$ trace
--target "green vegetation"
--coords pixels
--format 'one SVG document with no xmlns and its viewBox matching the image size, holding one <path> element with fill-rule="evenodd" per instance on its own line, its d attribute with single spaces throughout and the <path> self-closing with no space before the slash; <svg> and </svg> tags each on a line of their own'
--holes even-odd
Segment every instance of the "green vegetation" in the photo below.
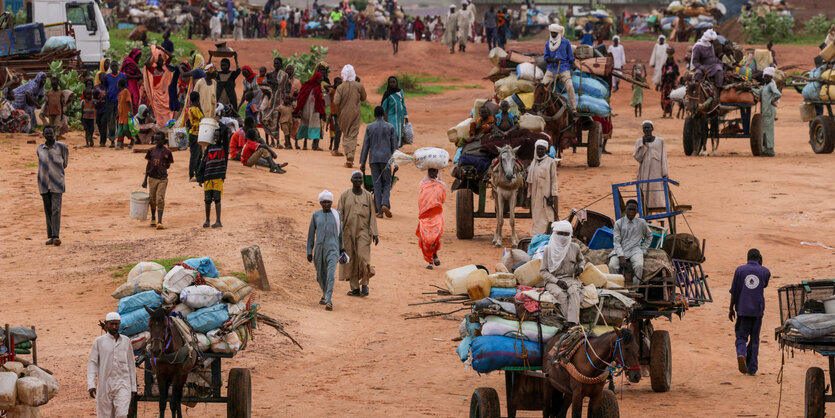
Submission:
<svg viewBox="0 0 835 418">
<path fill-rule="evenodd" d="M 150 55 L 150 47 L 142 47 L 142 43 L 138 41 L 132 41 L 127 38 L 132 29 L 128 28 L 124 29 L 113 29 L 109 30 L 111 47 L 105 53 L 107 57 L 121 60 L 134 48 L 142 48 L 142 56 L 139 63 L 140 67 L 144 66 L 145 61 Z M 181 33 L 172 33 L 170 39 L 174 44 L 174 61 L 187 59 L 190 51 L 197 49 L 195 45 L 190 41 Z M 147 36 L 149 45 L 159 45 L 163 42 L 162 34 L 153 32 L 147 32 Z"/>
<path fill-rule="evenodd" d="M 756 15 L 746 18 L 740 18 L 742 25 L 742 29 L 748 43 L 760 43 L 790 39 L 793 34 L 793 28 L 794 22 L 792 18 L 781 16 L 778 13 L 771 11 L 762 16 Z"/>
<path fill-rule="evenodd" d="M 58 90 L 71 90 L 77 99 L 73 100 L 66 111 L 67 116 L 69 120 L 69 126 L 73 129 L 83 129 L 80 122 L 81 116 L 81 103 L 80 99 L 85 87 L 81 81 L 78 72 L 75 70 L 65 71 L 61 61 L 52 61 L 49 66 L 49 84 L 51 89 L 56 89 L 56 86 L 51 85 L 53 77 L 59 80 Z"/>
<path fill-rule="evenodd" d="M 246 283 L 248 283 L 248 279 L 246 273 L 242 272 L 232 272 L 227 274 L 227 276 L 233 276 Z"/>
<path fill-rule="evenodd" d="M 397 74 L 400 88 L 404 91 L 406 98 L 410 98 L 442 93 L 447 90 L 455 90 L 463 88 L 467 89 L 472 88 L 480 87 L 476 85 L 458 85 L 436 84 L 426 84 L 429 83 L 436 83 L 460 81 L 459 79 L 435 77 L 424 74 L 415 75 L 413 74 Z M 387 81 L 378 86 L 377 94 L 383 94 L 387 89 Z"/>
<path fill-rule="evenodd" d="M 374 106 L 367 101 L 363 101 L 361 104 L 361 123 L 366 124 L 371 123 L 375 121 L 374 112 Z"/>
<path fill-rule="evenodd" d="M 832 25 L 835 25 L 835 19 L 828 20 L 825 14 L 818 14 L 810 19 L 804 23 L 804 33 L 808 35 L 821 35 L 825 36 Z"/>
<path fill-rule="evenodd" d="M 25 166 L 28 167 L 33 168 L 31 167 L 36 167 L 38 166 L 38 162 L 28 162 L 30 163 L 26 163 Z"/>
<path fill-rule="evenodd" d="M 114 272 L 110 276 L 114 278 L 119 278 L 126 277 L 130 271 L 136 264 L 125 264 L 109 268 Z M 174 265 L 178 263 L 194 257 L 178 257 L 174 258 L 170 258 L 155 260 L 150 260 L 163 266 L 167 271 L 171 269 Z"/>
<path fill-rule="evenodd" d="M 318 45 L 311 45 L 309 53 L 301 54 L 295 53 L 289 57 L 284 57 L 276 50 L 272 50 L 272 56 L 275 58 L 282 58 L 284 66 L 292 64 L 295 70 L 295 77 L 304 82 L 308 80 L 313 75 L 316 65 L 325 59 L 329 48 Z"/>
<path fill-rule="evenodd" d="M 9 23 L 12 28 L 16 26 L 26 24 L 26 13 L 24 8 L 20 8 L 17 13 L 13 14 L 12 11 L 11 6 L 7 6 L 6 11 L 9 15 Z"/>
</svg>

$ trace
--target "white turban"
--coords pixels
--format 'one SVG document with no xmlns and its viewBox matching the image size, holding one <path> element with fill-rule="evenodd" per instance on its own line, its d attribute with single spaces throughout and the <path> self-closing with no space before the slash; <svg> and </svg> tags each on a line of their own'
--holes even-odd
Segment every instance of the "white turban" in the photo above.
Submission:
<svg viewBox="0 0 835 418">
<path fill-rule="evenodd" d="M 551 223 L 552 234 L 543 252 L 543 262 L 547 262 L 549 270 L 554 271 L 561 265 L 570 247 L 571 241 L 571 237 L 573 230 L 571 223 L 567 221 L 559 221 Z M 558 232 L 567 232 L 568 236 L 559 235 Z"/>
<path fill-rule="evenodd" d="M 353 66 L 349 64 L 345 65 L 342 69 L 341 74 L 343 81 L 356 81 L 356 73 Z"/>
<path fill-rule="evenodd" d="M 542 146 L 546 149 L 546 153 L 549 148 L 549 144 L 548 141 L 542 139 L 535 141 L 535 148 L 539 148 L 537 147 Z"/>
<path fill-rule="evenodd" d="M 451 4 L 450 7 L 450 9 L 455 9 L 455 5 Z"/>
<path fill-rule="evenodd" d="M 717 39 L 717 35 L 715 31 L 712 29 L 708 29 L 703 35 L 701 39 L 704 40 L 708 41 L 712 41 Z"/>
<path fill-rule="evenodd" d="M 653 122 L 649 120 L 646 120 L 642 122 L 642 126 L 647 124 L 653 127 L 654 129 L 654 125 Z"/>
<path fill-rule="evenodd" d="M 111 312 L 107 314 L 105 320 L 108 321 L 121 321 L 121 318 L 119 313 L 115 312 Z"/>
<path fill-rule="evenodd" d="M 615 36 L 612 38 L 614 42 L 616 40 L 619 41 L 620 41 L 620 37 L 616 35 L 617 36 Z"/>
<path fill-rule="evenodd" d="M 362 172 L 358 170 L 354 170 L 356 171 L 353 171 L 351 176 L 353 177 L 354 175 L 358 174 L 362 175 Z"/>
<path fill-rule="evenodd" d="M 328 201 L 333 202 L 333 194 L 327 190 L 323 190 L 318 196 L 318 198 L 319 202 Z"/>
<path fill-rule="evenodd" d="M 773 77 L 774 77 L 775 72 L 775 68 L 773 67 L 768 67 L 763 70 L 763 75 L 767 75 Z"/>
<path fill-rule="evenodd" d="M 559 23 L 556 23 L 549 25 L 549 32 L 555 32 L 560 34 L 561 36 L 564 32 L 564 27 L 558 24 Z"/>
</svg>

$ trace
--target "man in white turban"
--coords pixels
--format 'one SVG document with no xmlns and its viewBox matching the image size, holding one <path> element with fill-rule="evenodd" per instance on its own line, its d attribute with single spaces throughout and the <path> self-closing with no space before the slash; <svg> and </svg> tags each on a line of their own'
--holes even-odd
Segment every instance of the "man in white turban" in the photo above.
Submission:
<svg viewBox="0 0 835 418">
<path fill-rule="evenodd" d="M 608 47 L 607 51 L 612 54 L 613 60 L 613 64 L 614 72 L 620 74 L 622 69 L 626 62 L 624 46 L 620 42 L 619 36 L 613 36 L 613 44 Z M 613 81 L 613 92 L 619 90 L 619 83 L 620 79 L 614 76 Z"/>
<path fill-rule="evenodd" d="M 342 74 L 343 82 L 336 88 L 333 102 L 331 106 L 331 114 L 337 114 L 337 122 L 343 136 L 342 142 L 346 161 L 345 166 L 349 168 L 353 167 L 354 158 L 357 146 L 357 141 L 361 119 L 361 103 L 366 100 L 367 95 L 363 85 L 357 79 L 354 68 L 350 65 L 345 65 L 342 70 Z M 339 156 L 338 147 L 337 143 L 332 151 L 332 155 Z"/>
<path fill-rule="evenodd" d="M 367 191 L 363 189 L 364 176 L 361 171 L 354 171 L 351 176 L 352 188 L 343 192 L 339 199 L 338 208 L 344 220 L 343 229 L 343 241 L 345 251 L 351 260 L 340 266 L 340 280 L 349 281 L 351 290 L 348 292 L 348 296 L 367 296 L 369 292 L 369 280 L 375 273 L 370 263 L 372 241 L 376 246 L 379 242 L 374 197 Z"/>
<path fill-rule="evenodd" d="M 344 252 L 340 214 L 336 209 L 331 209 L 334 197 L 331 192 L 324 190 L 319 194 L 318 199 L 322 209 L 313 213 L 309 228 L 307 243 L 307 260 L 313 263 L 317 273 L 317 280 L 323 293 L 319 303 L 325 306 L 328 311 L 333 310 L 332 297 L 336 269 L 340 255 Z"/>
<path fill-rule="evenodd" d="M 540 270 L 540 274 L 544 280 L 545 289 L 556 298 L 562 315 L 568 326 L 579 324 L 579 313 L 582 300 L 582 284 L 578 278 L 585 266 L 585 261 L 578 244 L 572 242 L 572 225 L 567 221 L 558 221 L 551 224 L 552 234 L 544 250 Z"/>
<path fill-rule="evenodd" d="M 762 151 L 761 155 L 771 157 L 775 155 L 774 150 L 774 123 L 776 116 L 776 107 L 781 95 L 773 79 L 775 72 L 775 67 L 768 67 L 763 70 L 763 86 L 759 92 L 761 99 L 761 105 L 762 109 L 761 114 L 762 138 L 758 139 L 762 142 Z"/>
<path fill-rule="evenodd" d="M 652 81 L 656 91 L 660 91 L 660 84 L 663 73 L 664 66 L 668 56 L 667 51 L 668 46 L 665 42 L 666 38 L 663 34 L 658 36 L 657 43 L 654 45 L 652 54 L 648 65 L 654 69 Z"/>
<path fill-rule="evenodd" d="M 459 14 L 456 10 L 454 5 L 450 5 L 450 9 L 444 24 L 444 28 L 443 43 L 447 45 L 450 50 L 450 54 L 454 54 L 458 35 L 458 28 Z"/>
<path fill-rule="evenodd" d="M 549 26 L 550 38 L 545 47 L 544 58 L 547 64 L 546 72 L 541 83 L 551 89 L 551 83 L 558 79 L 562 82 L 562 85 L 568 99 L 569 105 L 572 111 L 576 111 L 576 99 L 571 75 L 571 71 L 575 68 L 574 57 L 570 42 L 563 37 L 564 29 L 561 25 L 555 23 Z"/>
<path fill-rule="evenodd" d="M 717 39 L 717 35 L 712 29 L 708 29 L 694 46 L 691 53 L 690 68 L 693 72 L 699 71 L 703 73 L 706 79 L 712 79 L 717 90 L 721 89 L 724 78 L 723 63 L 716 57 L 712 42 Z"/>
<path fill-rule="evenodd" d="M 548 155 L 549 143 L 545 140 L 536 140 L 535 145 L 535 155 L 529 167 L 527 177 L 527 196 L 530 200 L 530 204 L 532 217 L 531 236 L 547 233 L 547 228 L 557 217 L 558 188 L 557 167 L 557 161 Z"/>
<path fill-rule="evenodd" d="M 116 418 L 122 418 L 127 417 L 132 397 L 137 391 L 135 360 L 130 340 L 127 336 L 119 334 L 121 317 L 116 311 L 106 314 L 105 325 L 106 334 L 98 337 L 93 344 L 88 362 L 87 375 L 87 384 L 90 397 L 96 400 L 97 417 Z"/>
</svg>

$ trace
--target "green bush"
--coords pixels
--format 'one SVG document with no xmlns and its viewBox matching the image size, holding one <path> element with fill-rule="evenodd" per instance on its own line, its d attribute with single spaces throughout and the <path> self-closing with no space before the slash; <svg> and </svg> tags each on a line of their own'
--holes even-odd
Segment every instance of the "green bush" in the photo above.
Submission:
<svg viewBox="0 0 835 418">
<path fill-rule="evenodd" d="M 804 33 L 811 35 L 825 35 L 828 31 L 831 25 L 835 24 L 835 18 L 831 21 L 827 19 L 826 15 L 822 14 L 818 14 L 804 23 Z"/>
<path fill-rule="evenodd" d="M 273 58 L 282 58 L 284 66 L 292 64 L 295 70 L 295 77 L 304 82 L 308 80 L 312 76 L 316 66 L 319 62 L 323 61 L 328 52 L 328 48 L 318 45 L 311 45 L 309 53 L 302 54 L 294 53 L 292 56 L 284 58 L 277 50 L 272 50 Z"/>
<path fill-rule="evenodd" d="M 769 12 L 764 16 L 755 15 L 747 18 L 741 18 L 742 29 L 748 43 L 761 43 L 770 41 L 786 40 L 792 38 L 794 21 L 791 17 L 784 17 L 779 15 L 775 12 Z"/>
</svg>

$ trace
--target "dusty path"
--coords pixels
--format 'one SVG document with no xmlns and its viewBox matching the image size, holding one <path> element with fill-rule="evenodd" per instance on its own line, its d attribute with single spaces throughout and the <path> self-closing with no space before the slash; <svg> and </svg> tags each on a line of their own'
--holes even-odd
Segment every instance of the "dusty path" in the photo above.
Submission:
<svg viewBox="0 0 835 418">
<path fill-rule="evenodd" d="M 279 151 L 280 159 L 289 161 L 288 173 L 280 176 L 230 163 L 224 199 L 224 230 L 202 230 L 202 191 L 186 178 L 187 153 L 175 152 L 167 200 L 166 231 L 153 231 L 143 222 L 128 220 L 128 193 L 139 189 L 144 165 L 141 154 L 82 148 L 83 136 L 71 134 L 61 247 L 44 247 L 42 204 L 37 192 L 34 147 L 22 136 L 1 135 L 0 171 L 5 180 L 0 186 L 0 235 L 0 293 L 2 322 L 37 325 L 40 335 L 40 362 L 55 371 L 62 385 L 60 396 L 43 409 L 46 416 L 94 416 L 94 403 L 87 397 L 84 377 L 90 344 L 99 333 L 95 322 L 116 306 L 110 294 L 119 282 L 110 276 L 110 266 L 173 256 L 203 255 L 213 257 L 225 272 L 242 270 L 239 248 L 259 244 L 275 291 L 257 294 L 265 312 L 283 319 L 305 348 L 302 352 L 267 329 L 259 331 L 253 344 L 228 364 L 253 370 L 254 416 L 465 416 L 473 388 L 483 386 L 504 387 L 502 374 L 480 376 L 462 366 L 453 353 L 458 322 L 442 319 L 403 321 L 403 317 L 432 309 L 411 306 L 431 284 L 443 284 L 443 270 L 425 271 L 414 237 L 417 184 L 422 175 L 411 167 L 402 169 L 392 195 L 394 218 L 380 221 L 381 241 L 372 256 L 378 275 L 372 279 L 371 296 L 360 300 L 345 296 L 346 283 L 337 282 L 334 313 L 320 309 L 313 267 L 304 259 L 304 241 L 311 212 L 317 209 L 316 196 L 323 187 L 338 193 L 349 187 L 350 170 L 326 153 Z M 611 183 L 633 179 L 637 166 L 631 155 L 641 119 L 655 119 L 656 133 L 667 140 L 671 178 L 682 182 L 675 196 L 695 208 L 686 218 L 698 237 L 707 239 L 707 271 L 715 302 L 671 322 L 658 321 L 655 327 L 671 330 L 673 349 L 673 389 L 667 394 L 652 393 L 648 382 L 623 386 L 622 416 L 773 416 L 777 412 L 780 353 L 771 331 L 779 324 L 775 288 L 801 280 L 833 276 L 832 250 L 799 244 L 804 241 L 834 245 L 835 226 L 827 220 L 833 215 L 832 155 L 813 155 L 808 144 L 808 127 L 798 117 L 799 94 L 787 90 L 778 113 L 776 158 L 751 158 L 747 140 L 723 140 L 718 157 L 683 157 L 680 120 L 661 120 L 657 92 L 647 91 L 643 118 L 635 119 L 627 105 L 632 92 L 628 85 L 614 96 L 615 134 L 601 168 L 586 169 L 584 153 L 568 154 L 560 169 L 561 215 L 606 195 Z M 414 72 L 459 79 L 481 87 L 408 100 L 409 114 L 417 132 L 417 146 L 449 146 L 445 130 L 465 118 L 474 98 L 492 95 L 489 83 L 479 79 L 490 70 L 481 45 L 451 57 L 437 44 L 405 42 L 395 58 L 386 42 L 331 43 L 327 60 L 335 70 L 351 62 L 369 91 L 371 103 L 380 102 L 375 90 L 391 73 Z M 727 290 L 734 268 L 743 262 L 748 247 L 759 247 L 772 274 L 763 329 L 759 377 L 741 376 L 735 369 L 732 324 L 727 321 Z M 472 263 L 494 265 L 502 253 L 489 244 L 494 222 L 477 220 L 475 240 L 457 241 L 454 231 L 454 196 L 450 193 L 445 210 L 446 231 L 440 256 L 446 268 Z M 783 389 L 783 416 L 801 416 L 805 367 L 824 364 L 820 357 L 803 353 L 787 360 Z M 309 49 L 307 40 L 229 42 L 241 55 L 241 63 L 270 66 L 270 49 L 280 48 L 284 56 Z M 813 49 L 776 47 L 781 64 L 810 62 Z M 652 42 L 627 42 L 627 57 L 648 59 Z M 187 415 L 224 416 L 223 407 L 201 405 Z M 611 214 L 611 201 L 605 200 L 593 208 Z M 521 50 L 539 51 L 540 44 L 510 45 Z M 155 415 L 155 405 L 142 405 L 142 417 Z M 519 221 L 520 235 L 526 236 L 529 222 Z"/>
</svg>

